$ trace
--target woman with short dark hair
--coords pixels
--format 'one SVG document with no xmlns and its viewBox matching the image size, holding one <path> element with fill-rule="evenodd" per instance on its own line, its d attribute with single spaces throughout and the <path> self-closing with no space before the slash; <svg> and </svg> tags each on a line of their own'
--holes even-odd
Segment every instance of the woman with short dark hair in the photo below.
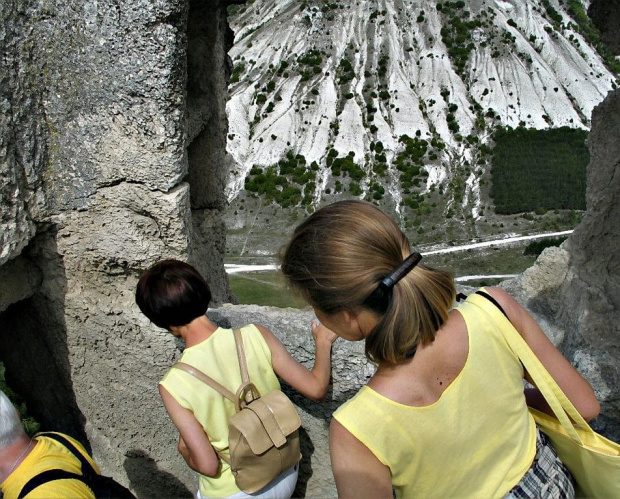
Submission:
<svg viewBox="0 0 620 499">
<path fill-rule="evenodd" d="M 241 384 L 241 379 L 233 331 L 219 327 L 205 315 L 211 298 L 208 284 L 194 267 L 178 260 L 164 260 L 152 266 L 141 276 L 136 289 L 136 301 L 140 309 L 154 324 L 166 329 L 185 342 L 185 350 L 179 360 L 203 372 L 234 393 Z M 293 492 L 297 478 L 297 466 L 285 471 L 262 490 L 251 496 L 240 491 L 236 484 L 229 465 L 217 455 L 220 451 L 228 452 L 228 420 L 235 412 L 235 406 L 218 392 L 205 386 L 200 380 L 179 369 L 170 369 L 160 382 L 159 391 L 166 409 L 180 434 L 178 448 L 188 465 L 199 474 L 198 498 L 225 497 L 241 498 L 252 497 L 289 498 Z M 331 370 L 330 348 L 336 337 L 333 332 L 313 321 L 312 330 L 316 347 L 316 357 L 313 369 L 309 370 L 294 359 L 275 335 L 263 326 L 251 324 L 241 328 L 250 379 L 259 392 L 265 394 L 280 387 L 277 375 L 303 395 L 314 400 L 322 399 L 327 391 Z"/>
</svg>

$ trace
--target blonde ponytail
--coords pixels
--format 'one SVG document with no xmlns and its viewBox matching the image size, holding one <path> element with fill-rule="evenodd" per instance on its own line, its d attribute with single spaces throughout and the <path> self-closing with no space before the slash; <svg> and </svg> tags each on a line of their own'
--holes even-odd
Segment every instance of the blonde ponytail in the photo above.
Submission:
<svg viewBox="0 0 620 499">
<path fill-rule="evenodd" d="M 372 204 L 361 201 L 341 201 L 318 210 L 297 227 L 281 258 L 281 270 L 292 286 L 300 291 L 310 304 L 328 315 L 343 311 L 354 311 L 357 307 L 368 308 L 382 319 L 366 340 L 366 355 L 373 362 L 397 363 L 413 355 L 418 345 L 432 342 L 436 332 L 446 319 L 455 297 L 455 285 L 450 273 L 420 265 L 407 274 L 388 291 L 377 290 L 381 281 L 403 262 L 411 253 L 409 241 L 392 219 Z"/>
</svg>

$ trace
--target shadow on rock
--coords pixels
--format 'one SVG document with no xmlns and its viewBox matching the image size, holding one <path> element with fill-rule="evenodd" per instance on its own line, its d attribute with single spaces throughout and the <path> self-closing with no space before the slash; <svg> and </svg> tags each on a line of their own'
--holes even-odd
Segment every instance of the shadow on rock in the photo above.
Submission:
<svg viewBox="0 0 620 499">
<path fill-rule="evenodd" d="M 129 451 L 123 464 L 128 477 L 130 481 L 130 486 L 138 498 L 192 498 L 193 494 L 187 488 L 183 483 L 170 473 L 160 470 L 154 460 L 143 450 L 133 450 Z"/>
</svg>

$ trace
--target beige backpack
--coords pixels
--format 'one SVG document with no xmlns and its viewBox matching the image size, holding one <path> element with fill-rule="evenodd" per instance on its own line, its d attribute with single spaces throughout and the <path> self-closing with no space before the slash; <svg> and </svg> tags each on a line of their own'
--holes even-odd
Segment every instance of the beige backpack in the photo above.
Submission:
<svg viewBox="0 0 620 499">
<path fill-rule="evenodd" d="M 187 364 L 180 362 L 172 366 L 195 376 L 235 404 L 236 412 L 229 420 L 229 458 L 218 450 L 219 457 L 230 464 L 237 486 L 243 491 L 250 494 L 258 491 L 268 484 L 276 477 L 299 462 L 301 458 L 299 439 L 299 429 L 301 421 L 295 407 L 287 396 L 278 389 L 264 395 L 260 394 L 249 378 L 241 332 L 237 329 L 234 333 L 241 374 L 242 383 L 235 394 L 199 370 Z"/>
</svg>

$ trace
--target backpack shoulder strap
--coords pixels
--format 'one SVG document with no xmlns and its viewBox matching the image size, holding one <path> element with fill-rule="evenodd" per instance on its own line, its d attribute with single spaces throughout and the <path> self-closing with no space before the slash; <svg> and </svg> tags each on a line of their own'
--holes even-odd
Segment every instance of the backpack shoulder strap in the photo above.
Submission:
<svg viewBox="0 0 620 499">
<path fill-rule="evenodd" d="M 241 373 L 242 385 L 244 385 L 250 382 L 246 359 L 245 352 L 241 331 L 240 329 L 234 329 L 234 335 L 236 346 L 238 359 Z"/>
<path fill-rule="evenodd" d="M 236 405 L 238 403 L 238 399 L 235 395 L 222 385 L 201 371 L 188 364 L 182 362 L 178 362 L 172 367 L 186 372 L 195 377 L 215 390 L 228 399 Z M 230 458 L 226 457 L 222 452 L 214 448 L 219 457 L 229 464 L 230 464 Z"/>
<path fill-rule="evenodd" d="M 90 485 L 83 476 L 74 473 L 59 469 L 51 469 L 40 473 L 31 478 L 22 488 L 18 495 L 18 499 L 22 499 L 38 487 L 49 482 L 57 480 L 72 479 L 78 480 L 90 488 Z"/>
<path fill-rule="evenodd" d="M 237 403 L 238 398 L 232 392 L 216 381 L 198 369 L 188 364 L 182 362 L 178 362 L 171 367 L 182 370 L 197 378 L 215 390 L 234 403 Z M 242 381 L 242 386 L 250 382 L 249 377 L 243 342 L 240 329 L 234 329 L 234 336 Z"/>
<path fill-rule="evenodd" d="M 62 445 L 74 455 L 79 460 L 82 473 L 82 475 L 59 469 L 53 469 L 45 471 L 31 478 L 22 488 L 19 494 L 18 498 L 23 498 L 39 486 L 52 481 L 66 479 L 74 479 L 83 483 L 92 490 L 92 486 L 89 482 L 89 478 L 98 474 L 89 462 L 70 440 L 60 434 L 51 432 L 42 432 L 36 435 L 53 439 Z"/>
<path fill-rule="evenodd" d="M 171 367 L 184 371 L 198 379 L 212 388 L 231 401 L 231 402 L 236 403 L 236 398 L 234 394 L 222 385 L 198 369 L 188 364 L 182 362 L 178 362 Z"/>
</svg>

